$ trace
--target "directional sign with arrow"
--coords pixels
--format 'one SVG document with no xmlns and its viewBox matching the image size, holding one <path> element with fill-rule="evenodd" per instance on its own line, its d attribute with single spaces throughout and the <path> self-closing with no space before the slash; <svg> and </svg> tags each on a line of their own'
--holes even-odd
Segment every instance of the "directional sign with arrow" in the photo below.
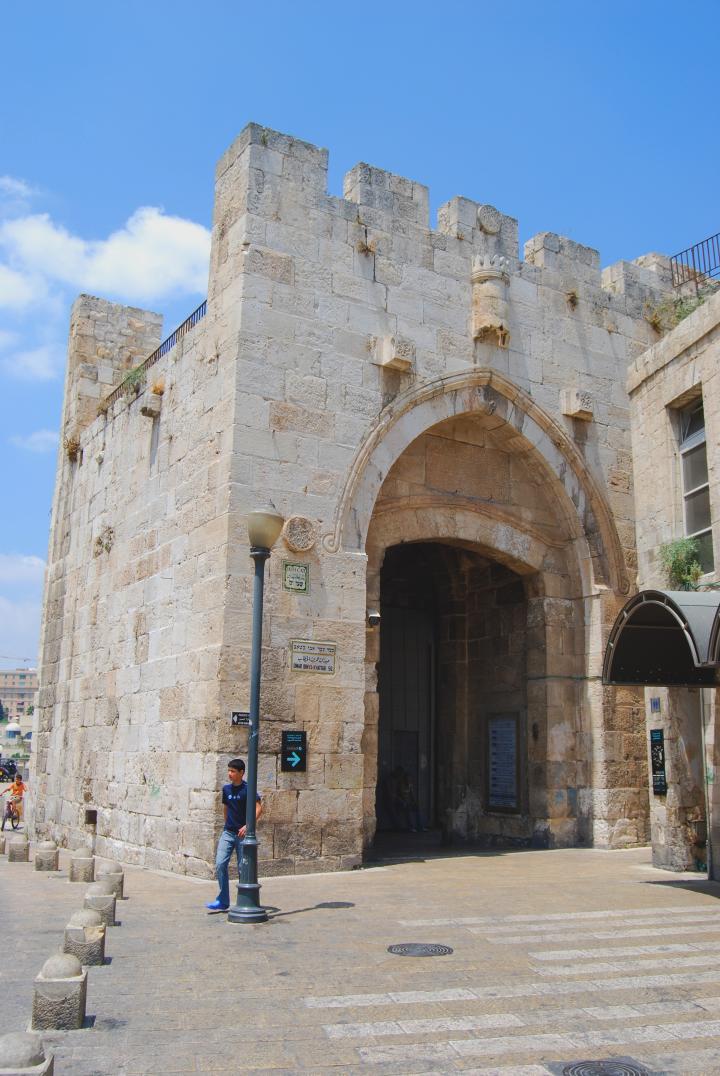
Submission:
<svg viewBox="0 0 720 1076">
<path fill-rule="evenodd" d="M 307 756 L 306 731 L 290 731 L 284 730 L 282 735 L 281 770 L 285 772 L 305 772 Z"/>
</svg>

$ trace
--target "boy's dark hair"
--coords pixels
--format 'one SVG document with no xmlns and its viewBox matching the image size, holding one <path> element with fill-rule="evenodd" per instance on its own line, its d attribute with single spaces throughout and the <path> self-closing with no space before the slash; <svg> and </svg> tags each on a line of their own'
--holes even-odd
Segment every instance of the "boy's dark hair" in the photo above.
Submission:
<svg viewBox="0 0 720 1076">
<path fill-rule="evenodd" d="M 234 758 L 229 761 L 228 765 L 228 769 L 232 769 L 240 772 L 244 772 L 246 768 L 244 760 L 240 758 Z"/>
</svg>

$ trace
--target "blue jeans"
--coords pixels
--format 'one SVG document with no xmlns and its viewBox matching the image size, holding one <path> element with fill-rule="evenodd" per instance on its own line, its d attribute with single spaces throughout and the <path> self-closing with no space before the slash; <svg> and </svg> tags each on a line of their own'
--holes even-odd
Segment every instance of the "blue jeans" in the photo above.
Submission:
<svg viewBox="0 0 720 1076">
<path fill-rule="evenodd" d="M 217 900 L 223 905 L 228 907 L 230 903 L 229 888 L 229 874 L 228 867 L 234 851 L 237 858 L 239 872 L 242 854 L 243 839 L 224 829 L 219 839 L 216 856 L 216 876 L 220 889 Z"/>
</svg>

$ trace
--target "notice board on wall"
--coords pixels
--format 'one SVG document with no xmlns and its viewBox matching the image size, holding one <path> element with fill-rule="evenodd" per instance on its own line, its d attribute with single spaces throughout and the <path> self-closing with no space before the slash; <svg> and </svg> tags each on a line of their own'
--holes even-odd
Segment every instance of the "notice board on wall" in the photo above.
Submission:
<svg viewBox="0 0 720 1076">
<path fill-rule="evenodd" d="M 500 714 L 490 716 L 488 720 L 487 783 L 487 805 L 489 810 L 514 811 L 519 809 L 518 714 Z"/>
</svg>

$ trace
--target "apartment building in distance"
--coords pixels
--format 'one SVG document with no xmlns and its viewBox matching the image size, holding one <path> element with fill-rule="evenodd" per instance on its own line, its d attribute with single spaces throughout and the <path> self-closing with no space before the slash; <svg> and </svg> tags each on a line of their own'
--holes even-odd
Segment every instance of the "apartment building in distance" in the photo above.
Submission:
<svg viewBox="0 0 720 1076">
<path fill-rule="evenodd" d="M 23 735 L 31 731 L 34 698 L 38 685 L 37 669 L 32 668 L 16 668 L 4 670 L 0 669 L 0 701 L 3 710 L 2 717 L 10 723 L 20 723 Z"/>
</svg>

